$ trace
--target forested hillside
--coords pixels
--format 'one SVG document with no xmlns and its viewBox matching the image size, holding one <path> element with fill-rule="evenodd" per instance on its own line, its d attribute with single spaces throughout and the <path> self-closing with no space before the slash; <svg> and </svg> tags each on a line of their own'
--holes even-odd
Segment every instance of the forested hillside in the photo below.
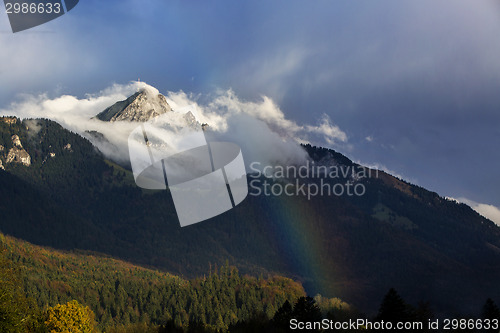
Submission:
<svg viewBox="0 0 500 333">
<path fill-rule="evenodd" d="M 144 268 L 97 254 L 68 252 L 61 252 L 37 246 L 0 234 L 0 251 L 3 258 L 1 269 L 3 273 L 10 268 L 20 292 L 26 297 L 25 303 L 33 302 L 39 310 L 33 310 L 33 314 L 53 306 L 75 300 L 89 307 L 93 312 L 100 329 L 125 326 L 131 323 L 143 323 L 149 326 L 165 325 L 169 323 L 178 327 L 188 327 L 191 322 L 210 329 L 227 329 L 230 325 L 247 320 L 256 314 L 263 314 L 268 318 L 272 318 L 277 310 L 285 301 L 294 302 L 305 293 L 300 284 L 284 277 L 275 276 L 264 278 L 257 278 L 241 275 L 236 268 L 228 265 L 208 268 L 205 276 L 189 280 L 166 273 Z M 17 309 L 21 308 L 20 304 L 14 303 Z"/>
<path fill-rule="evenodd" d="M 360 319 L 371 323 L 382 322 L 395 324 L 400 322 L 425 324 L 436 318 L 431 303 L 421 303 L 414 305 L 408 303 L 392 288 L 381 300 L 377 315 L 369 317 L 337 298 L 330 299 L 317 295 L 313 298 L 306 296 L 301 285 L 287 278 L 276 276 L 255 278 L 241 275 L 236 268 L 228 265 L 210 268 L 207 275 L 191 280 L 134 265 L 95 253 L 64 252 L 38 246 L 0 234 L 0 331 L 17 333 L 75 332 L 84 333 L 90 332 L 129 333 L 202 332 L 292 332 L 292 321 L 304 323 L 308 322 L 327 323 L 333 327 Z M 492 299 L 487 299 L 477 317 L 455 317 L 460 320 L 497 324 L 500 319 L 500 310 Z M 366 326 L 361 325 L 356 329 L 335 329 L 346 332 L 364 330 Z M 475 332 L 470 329 L 451 329 L 446 332 Z M 443 330 L 430 330 L 423 326 L 423 332 L 435 332 Z M 319 333 L 322 329 L 308 329 Z"/>
<path fill-rule="evenodd" d="M 4 148 L 0 155 L 5 170 L 0 170 L 0 229 L 3 233 L 40 245 L 47 245 L 58 249 L 96 251 L 137 264 L 193 279 L 208 274 L 210 265 L 221 267 L 227 261 L 245 274 L 255 276 L 280 275 L 300 281 L 308 294 L 338 297 L 368 313 L 375 313 L 380 300 L 386 291 L 394 287 L 413 303 L 431 301 L 439 314 L 476 313 L 486 298 L 500 299 L 500 228 L 465 205 L 448 200 L 436 194 L 382 172 L 376 177 L 355 180 L 349 175 L 324 181 L 332 184 L 350 182 L 365 185 L 366 191 L 363 196 L 249 196 L 234 209 L 212 219 L 184 228 L 180 227 L 169 191 L 143 191 L 135 185 L 129 171 L 105 159 L 87 140 L 49 120 L 21 120 L 10 118 L 0 121 L 0 143 Z M 305 145 L 304 149 L 318 165 L 350 167 L 358 165 L 339 153 L 329 149 Z M 31 165 L 7 160 L 10 150 L 14 147 L 13 135 L 18 136 L 23 148 L 31 158 Z M 304 180 L 311 184 L 319 183 L 318 177 Z M 276 180 L 264 179 L 272 184 Z"/>
</svg>

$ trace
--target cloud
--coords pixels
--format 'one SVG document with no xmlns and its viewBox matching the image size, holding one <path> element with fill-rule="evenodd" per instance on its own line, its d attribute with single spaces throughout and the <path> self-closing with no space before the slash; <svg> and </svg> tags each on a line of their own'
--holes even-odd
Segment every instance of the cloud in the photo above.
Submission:
<svg viewBox="0 0 500 333">
<path fill-rule="evenodd" d="M 28 133 L 29 137 L 32 137 L 38 134 L 42 127 L 37 120 L 33 119 L 28 119 L 30 120 L 26 120 L 26 125 L 28 128 Z"/>
<path fill-rule="evenodd" d="M 172 107 L 175 109 L 180 107 L 192 109 L 195 116 L 200 122 L 204 122 L 215 128 L 219 131 L 223 131 L 227 130 L 229 118 L 241 114 L 245 114 L 264 123 L 274 132 L 283 138 L 300 142 L 320 141 L 332 145 L 348 141 L 346 133 L 333 123 L 327 114 L 323 114 L 317 125 L 300 125 L 296 122 L 287 118 L 285 114 L 273 100 L 266 96 L 261 96 L 260 101 L 255 102 L 245 101 L 239 98 L 232 89 L 224 91 L 218 91 L 212 99 L 204 105 L 196 103 L 199 96 L 189 95 L 183 92 L 169 92 L 167 96 L 172 102 Z"/>
<path fill-rule="evenodd" d="M 209 96 L 194 95 L 183 92 L 167 92 L 166 97 L 174 111 L 160 118 L 155 125 L 162 126 L 167 129 L 166 140 L 175 142 L 175 132 L 173 128 L 184 122 L 183 117 L 187 112 L 191 112 L 199 123 L 209 123 L 212 139 L 231 141 L 240 145 L 248 164 L 255 160 L 265 164 L 288 163 L 300 163 L 305 161 L 306 153 L 298 144 L 314 140 L 333 144 L 347 141 L 347 135 L 325 115 L 320 119 L 318 125 L 300 125 L 286 117 L 282 110 L 269 97 L 263 96 L 256 102 L 240 100 L 232 90 L 219 91 Z M 7 108 L 0 111 L 0 115 L 13 115 L 23 118 L 46 118 L 54 120 L 63 126 L 88 138 L 109 158 L 123 164 L 128 164 L 129 156 L 127 141 L 129 135 L 139 124 L 128 122 L 103 122 L 92 118 L 104 109 L 118 101 L 123 100 L 142 88 L 154 95 L 159 93 L 157 89 L 142 82 L 132 82 L 126 85 L 115 84 L 95 94 L 88 94 L 83 98 L 67 95 L 51 98 L 44 94 L 36 96 L 23 94 L 20 101 L 14 102 Z M 100 132 L 104 137 L 94 134 Z M 205 102 L 198 102 L 204 98 Z"/>
<path fill-rule="evenodd" d="M 339 142 L 347 142 L 347 135 L 340 128 L 332 123 L 328 115 L 323 114 L 318 125 L 299 125 L 294 121 L 286 118 L 285 114 L 273 100 L 266 96 L 262 96 L 260 101 L 254 102 L 244 101 L 238 98 L 232 89 L 224 92 L 219 92 L 212 102 L 207 105 L 208 109 L 216 111 L 217 113 L 226 115 L 244 113 L 264 122 L 274 131 L 284 137 L 294 138 L 299 142 L 308 142 L 312 140 L 320 138 L 332 145 Z"/>
<path fill-rule="evenodd" d="M 474 201 L 464 198 L 459 198 L 457 199 L 451 198 L 448 199 L 454 200 L 460 203 L 464 203 L 468 205 L 478 213 L 483 216 L 489 219 L 499 226 L 500 226 L 500 208 L 493 205 L 481 203 L 478 203 Z"/>
<path fill-rule="evenodd" d="M 299 143 L 319 142 L 331 145 L 347 141 L 347 135 L 337 126 L 333 124 L 327 115 L 323 115 L 318 125 L 300 125 L 286 117 L 284 113 L 272 99 L 263 95 L 260 100 L 256 102 L 241 100 L 232 89 L 224 91 L 218 90 L 207 103 L 198 103 L 199 96 L 189 95 L 183 92 L 169 92 L 167 96 L 174 110 L 179 109 L 191 111 L 199 122 L 209 124 L 211 128 L 215 130 L 219 138 L 229 140 L 239 144 L 250 161 L 260 161 L 264 163 L 299 163 L 305 160 L 306 156 L 303 150 L 298 148 Z"/>
<path fill-rule="evenodd" d="M 323 135 L 326 142 L 331 145 L 335 145 L 338 141 L 345 142 L 347 141 L 347 137 L 346 133 L 337 126 L 331 123 L 331 119 L 327 114 L 323 114 L 320 125 L 316 126 L 307 125 L 305 128 L 306 132 L 313 133 L 320 135 Z"/>
</svg>

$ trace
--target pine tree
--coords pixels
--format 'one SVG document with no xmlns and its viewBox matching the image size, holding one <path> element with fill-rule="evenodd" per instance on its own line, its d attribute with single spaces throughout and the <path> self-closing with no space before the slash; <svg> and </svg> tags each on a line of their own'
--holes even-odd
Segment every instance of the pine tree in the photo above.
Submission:
<svg viewBox="0 0 500 333">
<path fill-rule="evenodd" d="M 383 320 L 388 322 L 395 323 L 402 321 L 407 321 L 411 315 L 411 309 L 400 296 L 394 288 L 391 288 L 384 298 L 380 306 L 379 311 L 377 316 L 377 320 Z"/>
<path fill-rule="evenodd" d="M 320 309 L 317 305 L 315 301 L 312 297 L 307 296 L 305 297 L 300 297 L 294 306 L 293 311 L 293 318 L 297 319 L 298 321 L 309 322 L 321 321 L 322 317 L 322 314 Z"/>
<path fill-rule="evenodd" d="M 293 310 L 291 305 L 289 301 L 287 299 L 282 306 L 278 309 L 274 316 L 272 320 L 275 327 L 279 329 L 286 330 L 289 326 L 290 320 L 292 319 L 293 315 Z"/>
<path fill-rule="evenodd" d="M 483 309 L 482 314 L 484 319 L 496 319 L 500 320 L 500 310 L 493 300 L 490 298 L 488 298 L 483 307 Z"/>
</svg>

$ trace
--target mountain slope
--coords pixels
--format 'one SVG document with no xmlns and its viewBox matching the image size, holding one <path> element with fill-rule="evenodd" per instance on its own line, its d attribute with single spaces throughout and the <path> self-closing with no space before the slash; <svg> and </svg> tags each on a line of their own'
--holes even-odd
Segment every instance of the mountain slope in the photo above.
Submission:
<svg viewBox="0 0 500 333">
<path fill-rule="evenodd" d="M 88 141 L 63 129 L 52 121 L 38 120 L 40 131 L 31 135 L 19 122 L 16 126 L 0 123 L 5 146 L 14 134 L 19 136 L 24 147 L 33 159 L 32 166 L 10 163 L 0 174 L 4 182 L 0 210 L 23 212 L 16 215 L 6 215 L 0 221 L 0 230 L 35 243 L 65 248 L 77 248 L 98 251 L 138 263 L 191 277 L 201 276 L 210 264 L 229 262 L 245 273 L 258 274 L 271 272 L 301 280 L 308 293 L 341 298 L 365 311 L 375 311 L 381 298 L 389 288 L 394 287 L 410 302 L 431 301 L 438 313 L 450 314 L 473 311 L 479 308 L 486 298 L 500 299 L 500 228 L 465 205 L 450 201 L 424 189 L 404 182 L 381 171 L 377 177 L 355 180 L 349 175 L 327 180 L 332 185 L 349 181 L 366 186 L 366 193 L 361 196 L 273 196 L 250 196 L 234 209 L 212 219 L 186 228 L 180 228 L 169 191 L 150 192 L 142 191 L 133 185 L 128 171 L 105 162 Z M 318 165 L 353 167 L 357 165 L 346 157 L 329 149 L 305 146 L 306 151 Z M 72 235 L 65 229 L 69 224 L 79 230 Z M 40 233 L 38 225 L 46 225 L 50 232 Z M 38 196 L 46 197 L 49 202 L 37 201 Z M 311 178 L 308 183 L 317 183 L 321 179 Z M 64 148 L 70 142 L 72 152 Z"/>
</svg>

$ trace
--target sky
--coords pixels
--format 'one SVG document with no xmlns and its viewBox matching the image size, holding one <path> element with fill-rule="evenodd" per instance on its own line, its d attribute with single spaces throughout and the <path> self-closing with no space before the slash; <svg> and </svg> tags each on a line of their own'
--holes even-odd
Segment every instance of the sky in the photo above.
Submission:
<svg viewBox="0 0 500 333">
<path fill-rule="evenodd" d="M 155 87 L 162 93 L 184 92 L 205 105 L 229 91 L 247 103 L 272 103 L 292 123 L 319 129 L 325 122 L 340 135 L 310 137 L 312 143 L 334 149 L 363 164 L 388 170 L 395 175 L 448 197 L 457 198 L 500 222 L 500 155 L 497 148 L 500 136 L 500 2 L 493 0 L 399 0 L 315 1 L 275 0 L 236 1 L 126 0 L 114 1 L 80 0 L 79 4 L 69 13 L 51 22 L 26 31 L 12 34 L 4 9 L 0 9 L 0 109 L 14 110 L 11 103 L 42 95 L 51 100 L 68 94 L 81 99 L 90 94 L 96 94 L 116 84 L 126 85 L 139 79 Z"/>
</svg>

